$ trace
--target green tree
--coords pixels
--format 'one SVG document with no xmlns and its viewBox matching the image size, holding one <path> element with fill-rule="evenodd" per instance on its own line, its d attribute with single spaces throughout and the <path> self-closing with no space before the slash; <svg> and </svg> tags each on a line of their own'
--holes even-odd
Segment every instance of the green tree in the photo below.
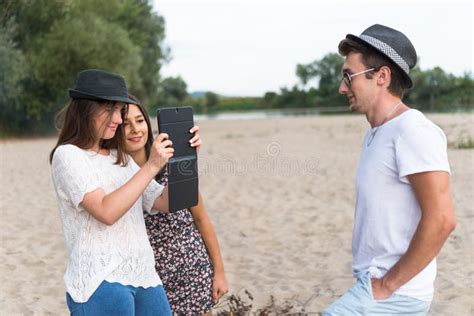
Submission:
<svg viewBox="0 0 474 316">
<path fill-rule="evenodd" d="M 272 91 L 269 91 L 265 93 L 263 99 L 261 100 L 261 104 L 265 107 L 271 107 L 272 103 L 273 103 L 275 98 L 277 97 L 277 93 L 276 93 Z"/>
<path fill-rule="evenodd" d="M 441 97 L 449 93 L 453 90 L 455 79 L 453 75 L 447 73 L 439 67 L 422 71 L 418 66 L 412 70 L 410 74 L 414 82 L 414 88 L 407 91 L 405 99 L 414 106 L 420 109 L 432 111 L 437 110 L 441 110 L 446 107 L 441 101 Z"/>
<path fill-rule="evenodd" d="M 166 78 L 160 82 L 158 89 L 158 100 L 156 104 L 149 106 L 152 113 L 158 108 L 163 107 L 171 107 L 182 106 L 184 103 L 184 101 L 188 95 L 187 90 L 187 86 L 184 80 L 179 76 L 177 77 L 170 77 Z"/>
<path fill-rule="evenodd" d="M 341 75 L 341 71 L 344 60 L 338 53 L 329 53 L 321 59 L 306 65 L 298 64 L 296 68 L 296 74 L 300 80 L 303 86 L 306 86 L 309 81 L 314 80 L 316 83 L 317 94 L 314 95 L 314 105 L 321 106 L 339 106 L 345 102 L 344 97 L 339 94 L 338 91 Z"/>
<path fill-rule="evenodd" d="M 207 91 L 205 94 L 205 105 L 208 111 L 212 112 L 213 111 L 214 111 L 219 101 L 219 98 L 217 94 L 210 91 Z"/>
<path fill-rule="evenodd" d="M 13 41 L 8 36 L 7 32 L 0 32 L 0 104 L 2 105 L 0 108 L 0 134 L 15 132 L 16 126 L 21 125 L 25 113 L 23 113 L 24 109 L 21 102 L 21 97 L 23 93 L 23 89 L 21 83 L 25 78 L 26 74 L 24 66 L 24 56 L 14 45 Z"/>
<path fill-rule="evenodd" d="M 454 78 L 452 84 L 452 89 L 447 93 L 443 94 L 440 98 L 440 102 L 443 106 L 443 109 L 452 110 L 465 110 L 474 111 L 474 82 L 472 73 L 466 72 L 463 76 Z"/>
<path fill-rule="evenodd" d="M 314 72 L 313 65 L 311 64 L 306 65 L 302 64 L 297 64 L 296 69 L 296 74 L 300 81 L 303 87 L 304 88 L 312 77 L 314 77 Z"/>
<path fill-rule="evenodd" d="M 161 80 L 160 71 L 163 63 L 168 62 L 170 58 L 170 49 L 163 44 L 165 36 L 165 21 L 163 17 L 154 12 L 149 0 L 126 0 L 124 4 L 119 16 L 117 18 L 116 22 L 122 24 L 129 34 L 131 41 L 138 47 L 140 47 L 140 54 L 142 61 L 141 65 L 138 70 L 138 74 L 141 81 L 140 85 L 136 87 L 132 87 L 137 95 L 140 95 L 142 100 L 146 104 L 152 104 L 158 102 L 158 86 Z"/>
<path fill-rule="evenodd" d="M 86 12 L 81 16 L 72 16 L 68 19 L 63 19 L 54 24 L 51 31 L 34 39 L 27 54 L 29 59 L 32 73 L 38 88 L 45 90 L 52 96 L 61 96 L 70 87 L 74 84 L 74 75 L 85 68 L 99 68 L 113 71 L 124 75 L 129 85 L 135 90 L 141 90 L 142 84 L 139 76 L 138 70 L 142 63 L 139 53 L 139 47 L 135 46 L 128 36 L 127 31 L 91 13 Z M 38 118 L 52 109 L 57 110 L 54 100 L 47 100 L 47 98 L 38 97 L 31 100 L 28 104 L 28 112 Z M 67 67 L 58 67 L 58 65 L 67 65 Z"/>
<path fill-rule="evenodd" d="M 17 72 L 24 74 L 16 81 L 22 94 L 14 99 L 19 116 L 23 116 L 17 130 L 24 130 L 35 125 L 42 125 L 52 127 L 52 116 L 67 100 L 67 88 L 72 86 L 78 71 L 88 68 L 100 68 L 124 75 L 131 91 L 142 99 L 145 104 L 157 103 L 158 97 L 159 72 L 162 64 L 168 59 L 169 50 L 162 47 L 164 36 L 164 19 L 154 12 L 148 0 L 110 0 L 106 1 L 84 0 L 6 0 L 0 11 L 2 34 L 2 43 L 12 41 L 13 43 L 4 46 L 2 60 L 7 60 L 8 65 L 3 65 L 2 72 L 15 67 L 21 59 L 22 68 Z M 9 54 L 15 54 L 14 58 L 3 58 Z"/>
<path fill-rule="evenodd" d="M 273 98 L 271 104 L 273 108 L 299 108 L 315 106 L 314 105 L 307 92 L 301 89 L 299 89 L 297 85 L 294 85 L 292 89 L 287 89 L 289 88 L 284 87 L 280 89 L 280 94 Z"/>
</svg>

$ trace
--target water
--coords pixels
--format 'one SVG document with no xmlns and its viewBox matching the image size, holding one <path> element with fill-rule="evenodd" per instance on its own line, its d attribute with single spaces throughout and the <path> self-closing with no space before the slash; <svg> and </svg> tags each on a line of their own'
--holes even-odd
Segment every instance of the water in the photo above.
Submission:
<svg viewBox="0 0 474 316">
<path fill-rule="evenodd" d="M 278 118 L 284 117 L 303 116 L 311 116 L 332 113 L 344 113 L 348 112 L 348 107 L 333 107 L 335 108 L 323 109 L 319 108 L 299 109 L 264 110 L 253 111 L 239 112 L 229 112 L 210 114 L 195 114 L 194 117 L 195 121 L 216 120 L 251 120 L 255 119 Z"/>
</svg>

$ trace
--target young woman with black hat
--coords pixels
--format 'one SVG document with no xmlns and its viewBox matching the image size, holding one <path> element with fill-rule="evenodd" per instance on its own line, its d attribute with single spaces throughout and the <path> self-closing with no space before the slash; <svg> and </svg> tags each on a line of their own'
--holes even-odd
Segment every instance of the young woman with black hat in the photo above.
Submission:
<svg viewBox="0 0 474 316">
<path fill-rule="evenodd" d="M 66 285 L 68 307 L 72 315 L 172 315 L 160 278 L 156 272 L 153 251 L 147 237 L 142 210 L 152 213 L 168 210 L 167 189 L 152 180 L 173 154 L 172 144 L 165 134 L 160 134 L 152 144 L 148 161 L 141 168 L 123 151 L 122 116 L 128 104 L 135 102 L 129 98 L 123 77 L 100 70 L 86 70 L 79 73 L 75 89 L 69 90 L 71 99 L 64 112 L 64 124 L 57 143 L 50 155 L 53 181 L 57 196 L 69 258 L 64 278 Z"/>
</svg>

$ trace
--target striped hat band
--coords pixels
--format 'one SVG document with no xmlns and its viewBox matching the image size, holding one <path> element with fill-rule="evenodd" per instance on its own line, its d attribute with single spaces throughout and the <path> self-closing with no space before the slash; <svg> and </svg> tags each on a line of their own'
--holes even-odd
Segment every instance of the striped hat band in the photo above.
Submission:
<svg viewBox="0 0 474 316">
<path fill-rule="evenodd" d="M 376 48 L 382 52 L 399 66 L 408 74 L 409 72 L 409 67 L 406 61 L 391 47 L 385 43 L 373 37 L 366 35 L 361 34 L 360 37 L 362 39 L 369 43 Z"/>
</svg>

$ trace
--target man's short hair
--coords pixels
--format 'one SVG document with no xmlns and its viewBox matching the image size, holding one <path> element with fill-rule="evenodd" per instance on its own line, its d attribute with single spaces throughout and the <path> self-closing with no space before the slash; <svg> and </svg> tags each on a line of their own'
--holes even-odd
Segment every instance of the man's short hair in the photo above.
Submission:
<svg viewBox="0 0 474 316">
<path fill-rule="evenodd" d="M 362 57 L 362 62 L 366 67 L 367 69 L 374 68 L 376 72 L 383 66 L 389 67 L 391 71 L 391 79 L 389 87 L 388 85 L 388 90 L 393 96 L 403 97 L 404 91 L 409 84 L 407 83 L 398 67 L 389 59 L 378 52 L 374 49 L 368 46 L 347 38 L 341 41 L 338 46 L 339 53 L 344 57 L 348 56 L 350 52 L 356 53 L 360 53 Z M 365 74 L 367 78 L 372 78 L 373 74 L 369 72 Z"/>
</svg>

